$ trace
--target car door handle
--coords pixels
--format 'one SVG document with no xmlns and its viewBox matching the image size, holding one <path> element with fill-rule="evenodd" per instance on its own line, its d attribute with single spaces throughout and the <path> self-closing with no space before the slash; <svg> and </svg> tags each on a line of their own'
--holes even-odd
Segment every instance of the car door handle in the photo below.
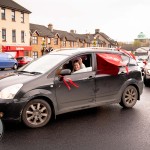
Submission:
<svg viewBox="0 0 150 150">
<path fill-rule="evenodd" d="M 88 79 L 93 79 L 94 77 L 93 76 L 89 76 Z"/>
<path fill-rule="evenodd" d="M 82 80 L 93 79 L 95 77 L 92 76 L 88 76 L 90 77 L 82 78 Z"/>
<path fill-rule="evenodd" d="M 127 74 L 124 72 L 120 72 L 120 74 Z"/>
</svg>

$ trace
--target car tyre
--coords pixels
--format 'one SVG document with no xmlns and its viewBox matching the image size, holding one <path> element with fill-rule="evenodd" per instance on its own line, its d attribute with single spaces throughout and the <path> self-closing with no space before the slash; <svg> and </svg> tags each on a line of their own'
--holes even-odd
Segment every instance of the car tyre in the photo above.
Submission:
<svg viewBox="0 0 150 150">
<path fill-rule="evenodd" d="M 136 104 L 138 97 L 138 93 L 137 89 L 133 86 L 128 86 L 124 91 L 122 95 L 120 105 L 125 108 L 131 108 Z"/>
<path fill-rule="evenodd" d="M 18 68 L 17 64 L 14 64 L 13 69 L 14 70 L 16 70 Z"/>
<path fill-rule="evenodd" d="M 51 119 L 52 115 L 52 110 L 49 104 L 45 101 L 41 99 L 34 99 L 36 100 L 32 100 L 29 102 L 27 104 L 23 110 L 22 117 L 22 119 L 25 125 L 31 128 L 36 128 L 45 126 L 49 121 Z"/>
<path fill-rule="evenodd" d="M 143 82 L 144 80 L 144 84 L 147 88 L 150 84 L 148 80 L 147 80 L 145 76 L 144 77 Z"/>
</svg>

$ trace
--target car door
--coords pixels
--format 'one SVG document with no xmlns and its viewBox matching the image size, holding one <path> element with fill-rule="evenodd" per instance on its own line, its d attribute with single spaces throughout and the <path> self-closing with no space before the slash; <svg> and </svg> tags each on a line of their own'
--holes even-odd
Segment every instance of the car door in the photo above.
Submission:
<svg viewBox="0 0 150 150">
<path fill-rule="evenodd" d="M 116 74 L 118 75 L 114 75 L 106 73 L 100 73 L 98 70 L 95 77 L 96 89 L 96 102 L 99 103 L 111 102 L 116 100 L 118 99 L 118 95 L 121 88 L 127 79 L 127 71 L 125 67 L 118 67 L 119 71 L 118 69 L 119 72 Z M 129 59 L 130 58 L 126 57 L 127 61 L 129 61 Z M 101 61 L 97 61 L 97 63 L 101 63 Z M 113 71 L 115 69 L 114 67 Z M 98 64 L 97 65 L 98 67 Z M 112 66 L 113 68 L 113 65 Z"/>
<path fill-rule="evenodd" d="M 86 65 L 87 69 L 86 72 L 84 67 L 83 71 L 84 70 L 82 73 L 81 71 L 78 73 L 73 73 L 69 75 L 64 76 L 64 80 L 60 80 L 59 76 L 56 76 L 55 79 L 56 94 L 58 107 L 59 111 L 72 111 L 72 110 L 84 108 L 89 107 L 95 103 L 95 71 L 92 70 L 92 66 L 87 66 Z M 89 69 L 88 68 L 91 68 L 91 70 Z M 70 90 L 69 88 L 70 85 Z"/>
<path fill-rule="evenodd" d="M 14 58 L 10 55 L 8 53 L 8 66 L 6 67 L 10 67 L 10 68 L 14 66 L 15 62 Z"/>
</svg>

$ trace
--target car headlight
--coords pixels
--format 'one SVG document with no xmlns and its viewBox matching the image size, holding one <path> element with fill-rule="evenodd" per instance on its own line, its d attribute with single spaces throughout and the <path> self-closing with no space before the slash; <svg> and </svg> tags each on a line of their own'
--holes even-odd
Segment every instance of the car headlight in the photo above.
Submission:
<svg viewBox="0 0 150 150">
<path fill-rule="evenodd" d="M 5 88 L 0 91 L 0 98 L 3 99 L 13 99 L 16 94 L 20 89 L 23 85 L 24 84 L 14 84 L 16 85 L 9 86 Z"/>
</svg>

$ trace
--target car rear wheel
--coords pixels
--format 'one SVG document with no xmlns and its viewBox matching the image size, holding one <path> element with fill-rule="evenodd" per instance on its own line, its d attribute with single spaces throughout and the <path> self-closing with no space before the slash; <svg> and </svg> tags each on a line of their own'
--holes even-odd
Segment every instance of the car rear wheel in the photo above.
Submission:
<svg viewBox="0 0 150 150">
<path fill-rule="evenodd" d="M 22 119 L 25 125 L 32 128 L 36 128 L 45 126 L 49 121 L 51 118 L 52 114 L 52 110 L 49 104 L 45 101 L 41 99 L 34 99 L 36 100 L 32 100 L 28 103 L 27 104 L 24 109 L 22 115 Z"/>
<path fill-rule="evenodd" d="M 16 65 L 18 64 L 14 64 L 13 69 L 16 70 L 18 66 Z"/>
<path fill-rule="evenodd" d="M 122 96 L 121 100 L 120 105 L 125 108 L 131 108 L 136 104 L 138 97 L 138 93 L 137 89 L 133 86 L 128 86 L 124 91 L 122 95 Z"/>
</svg>

